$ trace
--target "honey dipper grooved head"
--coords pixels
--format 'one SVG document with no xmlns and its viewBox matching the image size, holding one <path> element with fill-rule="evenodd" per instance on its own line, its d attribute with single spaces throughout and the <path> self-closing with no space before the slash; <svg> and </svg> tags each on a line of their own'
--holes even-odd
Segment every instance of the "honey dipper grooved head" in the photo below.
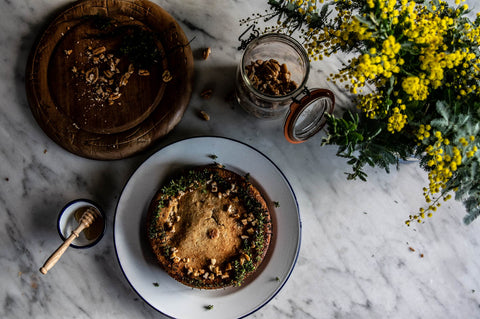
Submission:
<svg viewBox="0 0 480 319">
<path fill-rule="evenodd" d="M 89 208 L 82 216 L 80 220 L 80 222 L 85 224 L 88 226 L 90 226 L 95 220 L 99 215 L 97 211 L 93 208 Z"/>
</svg>

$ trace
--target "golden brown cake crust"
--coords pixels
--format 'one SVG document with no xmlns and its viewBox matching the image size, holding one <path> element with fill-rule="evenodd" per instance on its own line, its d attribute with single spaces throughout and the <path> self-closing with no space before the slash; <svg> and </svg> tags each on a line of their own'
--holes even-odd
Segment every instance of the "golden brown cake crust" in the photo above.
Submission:
<svg viewBox="0 0 480 319">
<path fill-rule="evenodd" d="M 208 166 L 195 168 L 172 180 L 155 195 L 150 205 L 147 221 L 148 238 L 153 251 L 158 261 L 170 276 L 188 286 L 205 289 L 212 289 L 241 284 L 246 277 L 255 272 L 265 256 L 270 242 L 272 225 L 267 203 L 258 189 L 242 176 L 218 166 Z"/>
</svg>

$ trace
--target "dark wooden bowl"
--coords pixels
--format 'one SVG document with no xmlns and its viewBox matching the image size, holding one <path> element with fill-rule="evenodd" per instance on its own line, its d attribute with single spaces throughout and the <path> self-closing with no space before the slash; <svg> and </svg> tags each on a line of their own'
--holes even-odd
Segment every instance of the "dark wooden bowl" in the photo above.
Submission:
<svg viewBox="0 0 480 319">
<path fill-rule="evenodd" d="M 65 149 L 82 157 L 105 160 L 125 158 L 145 149 L 154 142 L 168 133 L 179 123 L 187 107 L 191 97 L 193 81 L 193 58 L 188 39 L 178 24 L 165 10 L 147 0 L 84 0 L 75 2 L 56 16 L 39 37 L 30 54 L 26 69 L 26 88 L 28 100 L 35 119 L 47 135 Z M 117 52 L 125 34 L 134 29 L 141 29 L 154 35 L 154 39 L 160 58 L 148 67 L 149 76 L 140 76 L 137 68 L 129 78 L 128 84 L 120 88 L 121 96 L 113 102 L 95 99 L 93 89 L 85 80 L 85 75 L 73 72 L 74 67 L 79 72 L 93 67 L 91 57 L 86 54 L 101 46 L 106 46 L 106 53 Z M 131 62 L 126 56 L 119 56 L 118 71 L 125 72 Z M 95 22 L 100 18 L 110 22 L 109 26 L 104 30 Z M 161 75 L 168 70 L 172 79 L 166 82 Z"/>
</svg>

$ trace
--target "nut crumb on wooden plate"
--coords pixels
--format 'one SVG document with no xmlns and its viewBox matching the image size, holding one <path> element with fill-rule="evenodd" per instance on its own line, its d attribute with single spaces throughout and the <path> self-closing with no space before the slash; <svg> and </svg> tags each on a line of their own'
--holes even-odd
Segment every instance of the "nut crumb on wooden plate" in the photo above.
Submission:
<svg viewBox="0 0 480 319">
<path fill-rule="evenodd" d="M 38 43 L 34 46 L 27 62 L 26 73 L 27 98 L 35 118 L 47 135 L 67 150 L 80 156 L 98 159 L 115 159 L 124 158 L 144 149 L 163 136 L 178 124 L 187 107 L 191 96 L 193 83 L 193 58 L 188 39 L 174 19 L 158 5 L 147 1 L 112 1 L 89 0 L 85 1 L 76 1 L 57 14 L 44 31 L 40 34 Z M 167 84 L 159 79 L 169 66 L 169 74 L 179 78 Z M 164 54 L 168 48 L 181 47 L 173 54 Z M 169 37 L 174 31 L 176 38 Z M 154 24 L 153 20 L 163 22 Z M 148 17 L 141 12 L 148 12 Z"/>
<path fill-rule="evenodd" d="M 173 78 L 169 70 L 165 70 L 162 75 L 162 80 L 165 82 L 170 82 L 172 79 Z"/>
<path fill-rule="evenodd" d="M 93 48 L 89 46 L 84 53 L 87 58 L 87 62 L 84 66 L 92 66 L 88 69 L 80 69 L 75 64 L 71 70 L 74 78 L 80 79 L 83 74 L 88 91 L 87 95 L 95 102 L 100 103 L 106 102 L 110 105 L 114 105 L 117 100 L 122 96 L 121 88 L 127 86 L 129 79 L 134 74 L 135 68 L 133 64 L 129 62 L 128 67 L 122 71 L 120 66 L 121 58 L 117 57 L 115 52 L 109 52 L 104 45 Z M 142 76 L 149 76 L 148 70 L 139 70 L 138 74 Z"/>
</svg>

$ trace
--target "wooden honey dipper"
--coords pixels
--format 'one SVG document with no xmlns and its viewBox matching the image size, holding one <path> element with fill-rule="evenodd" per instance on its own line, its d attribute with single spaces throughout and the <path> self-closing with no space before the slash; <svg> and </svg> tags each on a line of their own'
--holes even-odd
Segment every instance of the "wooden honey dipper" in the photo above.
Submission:
<svg viewBox="0 0 480 319">
<path fill-rule="evenodd" d="M 57 263 L 60 258 L 70 245 L 74 239 L 78 238 L 80 233 L 85 229 L 91 226 L 96 219 L 100 216 L 98 212 L 95 208 L 91 207 L 84 212 L 79 221 L 79 225 L 64 242 L 47 260 L 44 265 L 40 269 L 41 274 L 45 274 Z"/>
</svg>

